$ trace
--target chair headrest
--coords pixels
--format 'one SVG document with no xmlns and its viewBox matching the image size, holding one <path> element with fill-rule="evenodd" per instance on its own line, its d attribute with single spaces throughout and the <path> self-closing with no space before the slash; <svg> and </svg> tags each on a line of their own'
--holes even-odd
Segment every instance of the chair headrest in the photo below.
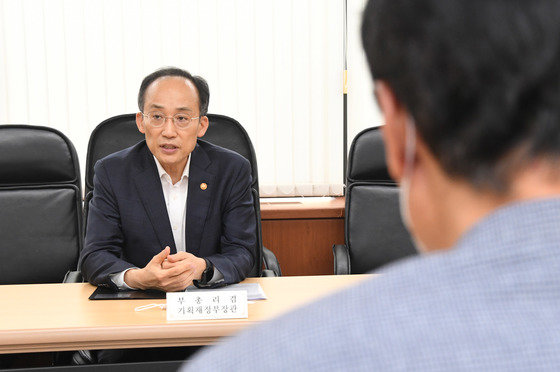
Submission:
<svg viewBox="0 0 560 372">
<path fill-rule="evenodd" d="M 54 129 L 40 126 L 22 125 L 0 125 L 0 186 L 14 186 L 71 183 L 79 186 L 79 166 L 75 149 L 70 140 L 62 133 Z"/>
<path fill-rule="evenodd" d="M 372 128 L 368 128 L 357 134 L 352 143 L 349 154 L 348 169 L 347 177 L 349 182 L 365 181 L 384 182 L 394 183 L 388 173 L 385 157 L 384 145 L 381 132 L 377 126 Z"/>
<path fill-rule="evenodd" d="M 112 117 L 105 120 L 96 127 L 90 136 L 88 145 L 85 174 L 85 190 L 86 194 L 93 189 L 94 167 L 95 163 L 100 159 L 108 155 L 131 146 L 141 141 L 145 138 L 143 134 L 139 132 L 136 123 L 135 114 L 125 114 Z"/>
</svg>

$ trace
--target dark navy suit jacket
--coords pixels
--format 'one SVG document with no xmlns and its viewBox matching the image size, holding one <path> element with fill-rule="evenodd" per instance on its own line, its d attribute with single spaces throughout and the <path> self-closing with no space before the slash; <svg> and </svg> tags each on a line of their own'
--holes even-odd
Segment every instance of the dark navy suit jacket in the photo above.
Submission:
<svg viewBox="0 0 560 372">
<path fill-rule="evenodd" d="M 108 156 L 98 161 L 95 166 L 94 189 L 89 209 L 85 246 L 80 256 L 80 267 L 85 279 L 93 284 L 116 288 L 109 276 L 132 267 L 142 268 L 158 253 L 168 245 L 173 253 L 177 253 L 163 194 L 161 183 L 153 156 L 144 140 L 131 147 Z M 256 254 L 256 226 L 251 187 L 251 171 L 249 162 L 239 154 L 203 141 L 199 140 L 191 155 L 189 175 L 185 232 L 186 250 L 196 256 L 207 258 L 223 274 L 226 285 L 244 280 L 252 268 Z M 203 182 L 208 186 L 204 191 L 200 186 Z"/>
</svg>

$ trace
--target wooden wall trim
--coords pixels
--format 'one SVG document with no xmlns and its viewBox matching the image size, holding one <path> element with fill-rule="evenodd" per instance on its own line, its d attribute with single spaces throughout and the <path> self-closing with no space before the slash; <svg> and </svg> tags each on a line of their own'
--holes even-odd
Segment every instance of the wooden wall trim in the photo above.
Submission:
<svg viewBox="0 0 560 372">
<path fill-rule="evenodd" d="M 283 276 L 318 275 L 332 275 L 334 271 L 334 262 L 332 248 L 333 244 L 344 244 L 344 219 L 340 218 L 335 219 L 324 218 L 320 219 L 304 219 L 262 220 L 263 245 L 272 251 L 276 256 L 279 262 Z"/>
<path fill-rule="evenodd" d="M 311 219 L 334 218 L 344 218 L 345 212 L 345 197 L 336 197 L 331 200 L 318 202 L 314 201 L 290 202 L 291 203 L 276 202 L 261 202 L 261 220 L 268 220 L 293 219 Z"/>
</svg>

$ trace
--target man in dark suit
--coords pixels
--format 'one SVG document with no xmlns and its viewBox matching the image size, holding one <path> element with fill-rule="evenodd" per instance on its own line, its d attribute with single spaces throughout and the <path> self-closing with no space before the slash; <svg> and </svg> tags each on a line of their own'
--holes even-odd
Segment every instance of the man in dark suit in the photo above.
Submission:
<svg viewBox="0 0 560 372">
<path fill-rule="evenodd" d="M 148 75 L 142 82 L 138 97 L 139 111 L 136 121 L 139 131 L 145 134 L 146 140 L 102 159 L 95 165 L 94 192 L 89 209 L 85 246 L 80 257 L 80 267 L 85 279 L 93 284 L 118 289 L 144 289 L 153 288 L 165 291 L 180 291 L 193 283 L 198 286 L 214 287 L 241 281 L 249 274 L 256 256 L 256 230 L 251 187 L 251 171 L 249 162 L 239 154 L 197 139 L 204 135 L 209 125 L 207 116 L 209 89 L 205 80 L 178 68 L 165 68 Z"/>
</svg>

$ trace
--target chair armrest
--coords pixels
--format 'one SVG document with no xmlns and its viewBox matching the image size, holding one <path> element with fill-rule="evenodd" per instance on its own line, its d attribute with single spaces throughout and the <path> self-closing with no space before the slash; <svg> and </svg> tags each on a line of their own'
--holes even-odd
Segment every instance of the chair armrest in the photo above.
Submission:
<svg viewBox="0 0 560 372">
<path fill-rule="evenodd" d="M 65 275 L 64 280 L 63 278 L 63 283 L 79 283 L 83 282 L 83 278 L 81 272 L 79 271 L 68 271 Z"/>
<path fill-rule="evenodd" d="M 350 259 L 349 252 L 348 248 L 344 245 L 333 245 L 334 265 L 334 275 L 343 275 L 351 273 L 350 266 Z"/>
<path fill-rule="evenodd" d="M 263 270 L 263 276 L 282 276 L 280 266 L 278 261 L 276 257 L 272 251 L 263 246 L 263 259 L 265 270 Z M 272 271 L 273 275 L 269 275 L 270 273 L 269 272 L 265 273 L 265 271 Z"/>
<path fill-rule="evenodd" d="M 272 270 L 268 269 L 263 269 L 261 275 L 261 277 L 275 277 L 277 276 Z"/>
</svg>

